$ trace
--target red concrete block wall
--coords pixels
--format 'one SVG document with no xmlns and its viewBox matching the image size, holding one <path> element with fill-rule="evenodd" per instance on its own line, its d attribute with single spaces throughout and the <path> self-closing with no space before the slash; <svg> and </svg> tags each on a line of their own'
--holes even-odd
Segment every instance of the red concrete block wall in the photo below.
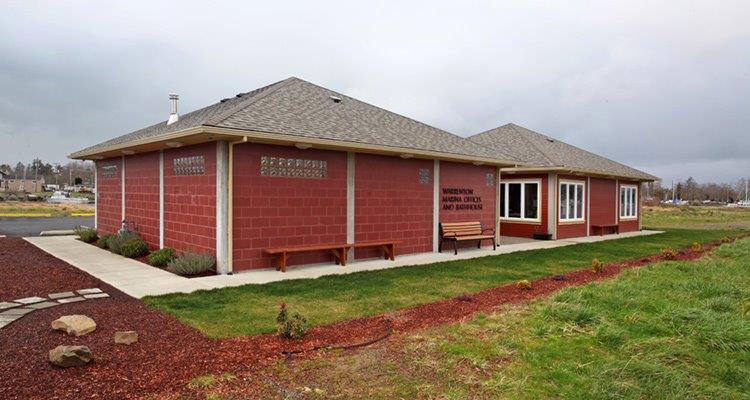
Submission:
<svg viewBox="0 0 750 400">
<path fill-rule="evenodd" d="M 122 157 L 115 158 L 107 159 L 96 162 L 97 178 L 96 197 L 97 195 L 96 207 L 97 229 L 100 234 L 113 234 L 121 228 L 122 214 L 121 206 L 122 202 L 121 197 Z M 106 167 L 115 167 L 114 173 L 111 177 L 105 177 L 103 171 Z"/>
<path fill-rule="evenodd" d="M 314 149 L 299 150 L 294 147 L 244 143 L 234 145 L 233 164 L 233 237 L 233 267 L 235 271 L 259 268 L 268 268 L 276 266 L 274 257 L 263 254 L 264 248 L 346 242 L 346 229 L 347 153 Z M 279 176 L 261 176 L 261 156 L 327 161 L 327 176 L 322 178 L 283 177 Z M 293 254 L 289 257 L 288 265 L 322 262 L 334 262 L 330 252 Z"/>
<path fill-rule="evenodd" d="M 367 154 L 356 154 L 355 215 L 355 241 L 388 240 L 399 240 L 403 242 L 396 246 L 396 254 L 407 254 L 432 251 L 433 189 L 434 181 L 433 160 L 409 159 Z M 370 249 L 358 249 L 354 257 L 365 258 L 379 256 L 379 253 Z M 420 169 L 428 169 L 429 177 L 426 183 L 420 183 Z"/>
<path fill-rule="evenodd" d="M 440 203 L 440 222 L 455 222 L 480 221 L 483 227 L 495 229 L 496 187 L 496 168 L 491 166 L 476 166 L 471 164 L 447 162 L 440 162 L 440 191 L 439 195 Z M 492 174 L 492 185 L 487 184 L 487 174 Z M 469 247 L 477 245 L 469 242 L 461 244 Z M 456 189 L 460 192 L 458 194 L 447 192 Z M 483 241 L 483 245 L 489 245 L 489 241 Z"/>
<path fill-rule="evenodd" d="M 561 223 L 558 218 L 557 225 L 557 239 L 561 239 L 577 237 L 583 237 L 587 236 L 587 226 L 590 216 L 584 211 L 584 216 L 585 218 L 583 222 L 571 223 Z M 559 183 L 561 180 L 574 181 L 579 181 L 586 184 L 585 189 L 586 193 L 589 194 L 589 189 L 587 183 L 587 178 L 585 177 L 570 175 L 558 175 L 558 182 L 556 185 L 556 191 L 559 192 Z M 556 193 L 556 199 L 554 203 L 556 207 L 560 208 L 559 199 L 559 193 Z M 587 202 L 591 203 L 589 197 L 587 194 Z"/>
<path fill-rule="evenodd" d="M 637 203 L 637 219 L 619 220 L 619 226 L 620 232 L 630 232 L 639 230 L 639 222 L 641 218 L 641 211 L 640 207 L 641 199 L 641 185 L 637 182 L 628 181 L 624 181 L 620 180 L 619 183 L 621 185 L 634 185 L 638 188 L 636 197 Z M 617 205 L 617 215 L 619 219 L 619 212 L 620 194 L 618 186 L 616 199 Z"/>
<path fill-rule="evenodd" d="M 134 155 L 125 157 L 125 220 L 135 222 L 129 228 L 139 234 L 147 243 L 150 249 L 158 249 L 159 243 L 159 151 Z"/>
<path fill-rule="evenodd" d="M 589 224 L 593 225 L 610 225 L 618 223 L 617 194 L 616 180 L 612 179 L 595 178 L 591 177 L 590 210 Z M 591 235 L 597 235 L 601 232 L 592 228 Z"/>
<path fill-rule="evenodd" d="M 216 238 L 216 142 L 194 145 L 173 149 L 164 150 L 164 238 L 166 247 L 172 247 L 180 251 L 185 251 L 215 254 Z M 178 175 L 174 174 L 173 161 L 176 157 L 204 156 L 205 173 L 198 175 Z M 158 180 L 158 168 L 156 175 Z"/>
<path fill-rule="evenodd" d="M 548 197 L 548 174 L 507 174 L 502 176 L 502 180 L 531 179 L 541 179 L 540 207 L 541 211 L 539 223 L 531 223 L 509 222 L 504 220 L 500 221 L 500 233 L 504 236 L 508 236 L 532 238 L 534 233 L 548 233 L 548 221 L 549 215 L 547 195 Z"/>
</svg>

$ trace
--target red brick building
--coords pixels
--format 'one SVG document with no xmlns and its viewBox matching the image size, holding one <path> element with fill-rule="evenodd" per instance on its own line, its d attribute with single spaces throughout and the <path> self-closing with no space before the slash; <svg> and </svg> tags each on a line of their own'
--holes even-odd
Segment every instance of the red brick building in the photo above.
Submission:
<svg viewBox="0 0 750 400">
<path fill-rule="evenodd" d="M 169 120 L 71 154 L 71 158 L 95 160 L 97 192 L 96 229 L 107 234 L 117 231 L 125 221 L 146 240 L 151 248 L 172 247 L 178 250 L 216 254 L 219 274 L 273 266 L 274 260 L 262 251 L 267 248 L 398 239 L 397 255 L 437 251 L 439 222 L 480 221 L 483 226 L 496 228 L 496 235 L 561 238 L 598 234 L 600 230 L 640 230 L 640 182 L 655 180 L 653 176 L 514 125 L 507 125 L 466 139 L 296 78 L 290 78 L 177 117 L 176 102 Z M 329 252 L 295 254 L 289 265 L 331 261 Z M 360 259 L 379 255 L 375 249 L 362 248 L 350 256 Z"/>
</svg>

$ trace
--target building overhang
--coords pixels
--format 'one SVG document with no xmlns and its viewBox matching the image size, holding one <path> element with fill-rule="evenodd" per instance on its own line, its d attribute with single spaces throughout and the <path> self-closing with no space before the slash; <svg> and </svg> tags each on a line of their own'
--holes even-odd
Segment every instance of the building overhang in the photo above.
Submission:
<svg viewBox="0 0 750 400">
<path fill-rule="evenodd" d="M 461 162 L 469 162 L 478 165 L 488 165 L 501 167 L 518 166 L 520 162 L 516 161 L 433 151 L 328 139 L 247 130 L 204 125 L 150 138 L 138 139 L 131 141 L 100 148 L 72 153 L 68 157 L 72 159 L 87 160 L 98 160 L 159 150 L 222 140 L 293 146 L 301 149 L 312 148 L 341 151 L 347 151 L 396 156 L 404 158 L 417 158 Z"/>
<path fill-rule="evenodd" d="M 506 174 L 540 173 L 558 173 L 583 176 L 612 179 L 618 179 L 642 182 L 653 182 L 659 179 L 658 178 L 646 179 L 648 178 L 623 175 L 603 173 L 599 171 L 580 169 L 565 167 L 516 167 L 501 168 L 501 173 Z"/>
</svg>

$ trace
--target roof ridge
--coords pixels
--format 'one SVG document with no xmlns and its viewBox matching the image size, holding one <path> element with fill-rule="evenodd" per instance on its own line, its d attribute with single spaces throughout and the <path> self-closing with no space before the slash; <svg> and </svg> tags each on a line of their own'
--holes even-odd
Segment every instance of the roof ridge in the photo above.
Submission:
<svg viewBox="0 0 750 400">
<path fill-rule="evenodd" d="M 243 93 L 243 95 L 256 91 L 260 91 L 259 93 L 241 101 L 236 105 L 228 110 L 220 114 L 216 117 L 207 121 L 202 125 L 207 125 L 214 126 L 219 124 L 234 114 L 251 105 L 260 99 L 265 97 L 283 87 L 296 80 L 300 80 L 297 78 L 292 76 L 283 80 L 267 85 L 266 86 Z"/>
<path fill-rule="evenodd" d="M 513 123 L 508 123 L 509 126 L 513 131 L 533 148 L 555 167 L 559 165 L 549 157 L 546 153 L 527 138 L 523 133 L 516 129 L 517 125 Z"/>
</svg>

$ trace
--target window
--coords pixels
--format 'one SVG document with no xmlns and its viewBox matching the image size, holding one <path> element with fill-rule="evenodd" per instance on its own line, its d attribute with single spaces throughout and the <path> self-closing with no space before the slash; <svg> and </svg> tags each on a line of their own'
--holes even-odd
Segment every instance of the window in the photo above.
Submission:
<svg viewBox="0 0 750 400">
<path fill-rule="evenodd" d="M 620 188 L 620 219 L 628 219 L 637 218 L 637 186 L 631 185 L 622 185 Z"/>
<path fill-rule="evenodd" d="M 538 181 L 505 181 L 500 184 L 500 217 L 507 220 L 539 221 L 540 186 L 542 184 Z"/>
<path fill-rule="evenodd" d="M 584 182 L 572 182 L 560 181 L 560 210 L 559 217 L 560 221 L 583 221 L 585 217 L 584 209 L 585 207 L 585 199 Z"/>
</svg>

